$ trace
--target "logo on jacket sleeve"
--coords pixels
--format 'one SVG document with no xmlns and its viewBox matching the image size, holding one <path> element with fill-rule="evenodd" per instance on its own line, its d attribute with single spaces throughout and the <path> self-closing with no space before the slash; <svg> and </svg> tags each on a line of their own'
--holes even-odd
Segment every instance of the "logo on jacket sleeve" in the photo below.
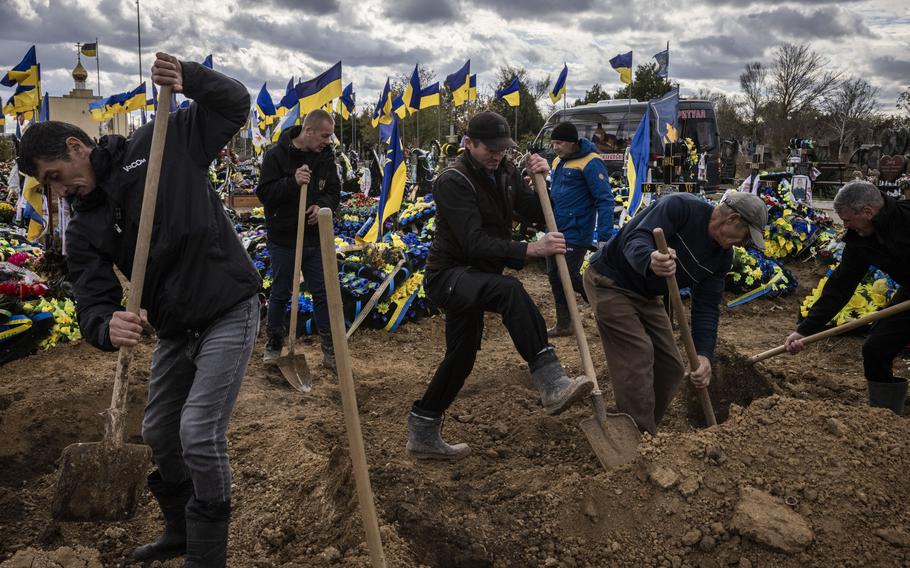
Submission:
<svg viewBox="0 0 910 568">
<path fill-rule="evenodd" d="M 122 169 L 126 172 L 130 171 L 141 166 L 147 162 L 146 158 L 142 158 L 136 160 L 129 164 L 125 165 Z"/>
</svg>

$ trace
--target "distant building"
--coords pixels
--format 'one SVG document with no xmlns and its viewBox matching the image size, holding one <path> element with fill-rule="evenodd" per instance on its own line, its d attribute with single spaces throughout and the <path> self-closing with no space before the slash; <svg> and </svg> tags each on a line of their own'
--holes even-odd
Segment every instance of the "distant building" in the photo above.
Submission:
<svg viewBox="0 0 910 568">
<path fill-rule="evenodd" d="M 129 132 L 128 114 L 117 114 L 110 120 L 102 123 L 92 120 L 88 104 L 99 99 L 90 88 L 86 88 L 86 82 L 88 78 L 88 73 L 79 59 L 72 73 L 75 86 L 68 94 L 61 96 L 49 96 L 49 112 L 51 120 L 66 122 L 80 127 L 91 136 L 96 138 L 104 134 L 114 133 L 126 136 Z"/>
</svg>

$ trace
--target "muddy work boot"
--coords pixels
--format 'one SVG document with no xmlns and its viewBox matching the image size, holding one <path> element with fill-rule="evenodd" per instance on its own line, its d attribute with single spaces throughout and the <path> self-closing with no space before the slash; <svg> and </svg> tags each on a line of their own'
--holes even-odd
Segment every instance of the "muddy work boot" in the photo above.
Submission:
<svg viewBox="0 0 910 568">
<path fill-rule="evenodd" d="M 562 337 L 572 335 L 573 331 L 572 330 L 571 320 L 568 307 L 567 305 L 556 304 L 556 321 L 555 325 L 547 330 L 548 337 Z"/>
<path fill-rule="evenodd" d="M 538 354 L 529 366 L 534 384 L 540 393 L 542 403 L 546 412 L 552 415 L 557 415 L 568 409 L 571 405 L 589 395 L 593 388 L 593 381 L 587 377 L 569 378 L 551 346 Z"/>
<path fill-rule="evenodd" d="M 277 361 L 281 354 L 281 351 L 284 344 L 284 334 L 270 334 L 267 340 L 263 357 L 263 363 L 266 365 L 277 365 Z"/>
<path fill-rule="evenodd" d="M 201 502 L 192 497 L 186 506 L 186 516 L 187 538 L 185 568 L 226 568 L 226 563 L 230 514 L 230 502 Z"/>
<path fill-rule="evenodd" d="M 320 333 L 321 339 L 321 346 L 323 355 L 323 359 L 322 363 L 323 367 L 337 373 L 337 367 L 331 333 Z"/>
<path fill-rule="evenodd" d="M 148 483 L 151 493 L 158 502 L 164 517 L 165 527 L 163 534 L 154 542 L 140 546 L 133 551 L 133 559 L 139 562 L 147 563 L 154 561 L 162 561 L 186 554 L 187 540 L 185 508 L 194 491 L 192 481 L 188 479 L 181 483 L 169 483 L 162 480 L 160 473 L 156 470 L 148 476 Z"/>
<path fill-rule="evenodd" d="M 408 417 L 408 441 L 406 447 L 406 451 L 411 458 L 419 460 L 440 460 L 455 461 L 463 458 L 470 454 L 470 447 L 464 443 L 450 445 L 442 439 L 441 434 L 443 419 L 443 413 L 434 413 L 413 408 Z"/>
<path fill-rule="evenodd" d="M 893 377 L 890 382 L 867 381 L 869 405 L 873 407 L 880 407 L 889 409 L 899 416 L 903 415 L 908 389 L 908 380 L 903 378 Z"/>
</svg>

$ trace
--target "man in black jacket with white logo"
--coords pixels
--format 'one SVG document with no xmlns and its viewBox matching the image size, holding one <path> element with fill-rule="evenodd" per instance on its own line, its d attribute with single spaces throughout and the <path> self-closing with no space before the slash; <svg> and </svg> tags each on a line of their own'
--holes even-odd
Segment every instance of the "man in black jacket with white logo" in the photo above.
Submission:
<svg viewBox="0 0 910 568">
<path fill-rule="evenodd" d="M 446 352 L 421 400 L 414 402 L 408 418 L 409 435 L 406 450 L 411 457 L 418 459 L 458 460 L 469 454 L 468 444 L 447 444 L 441 436 L 443 414 L 452 403 L 472 370 L 483 333 L 485 312 L 499 313 L 519 353 L 527 363 L 545 410 L 551 414 L 559 414 L 591 392 L 594 383 L 587 377 L 571 379 L 567 376 L 552 346 L 548 344 L 546 325 L 535 303 L 516 277 L 502 274 L 505 267 L 521 269 L 529 258 L 565 254 L 565 240 L 561 232 L 548 233 L 536 242 L 512 241 L 513 213 L 542 225 L 543 214 L 538 197 L 522 178 L 514 164 L 505 158 L 505 151 L 515 146 L 507 121 L 496 112 L 480 112 L 469 121 L 465 150 L 454 165 L 439 174 L 434 186 L 434 196 L 437 207 L 437 231 L 427 262 L 425 288 L 427 296 L 446 312 Z M 546 173 L 549 169 L 545 159 L 531 154 L 527 167 L 534 173 Z"/>
<path fill-rule="evenodd" d="M 159 85 L 169 85 L 194 101 L 188 108 L 155 119 L 169 121 L 140 316 L 122 310 L 123 291 L 113 268 L 131 275 L 153 127 L 152 123 L 139 128 L 129 140 L 116 136 L 104 136 L 98 145 L 79 127 L 56 121 L 34 124 L 23 136 L 19 161 L 21 169 L 72 202 L 74 213 L 67 230 L 67 259 L 81 331 L 90 344 L 107 351 L 138 344 L 144 325 L 152 324 L 158 334 L 149 381 L 149 395 L 143 422 L 143 438 L 152 450 L 157 469 L 149 476 L 149 487 L 161 507 L 167 527 L 158 541 L 135 550 L 136 561 L 149 562 L 186 554 L 186 567 L 225 567 L 230 509 L 230 470 L 225 433 L 255 341 L 259 319 L 258 291 L 261 281 L 208 178 L 208 166 L 246 121 L 250 102 L 246 88 L 237 81 L 193 62 L 183 62 L 159 52 L 152 68 L 152 80 Z"/>
<path fill-rule="evenodd" d="M 834 208 L 847 230 L 844 239 L 845 245 L 841 262 L 826 282 L 821 295 L 797 329 L 786 338 L 785 344 L 789 352 L 795 353 L 804 349 L 802 337 L 821 331 L 852 297 L 871 266 L 881 269 L 900 285 L 891 301 L 892 305 L 910 299 L 907 288 L 910 283 L 910 201 L 894 201 L 869 182 L 855 181 L 839 189 L 834 201 Z M 908 382 L 906 378 L 893 376 L 893 360 L 910 342 L 910 312 L 904 312 L 879 321 L 873 325 L 862 347 L 863 362 L 870 406 L 889 408 L 898 415 L 902 415 L 907 396 Z"/>
<path fill-rule="evenodd" d="M 334 121 L 331 115 L 320 108 L 307 114 L 302 123 L 283 132 L 277 143 L 265 152 L 261 168 L 260 179 L 256 192 L 265 207 L 267 239 L 271 260 L 272 279 L 266 327 L 268 339 L 263 360 L 267 364 L 274 364 L 279 356 L 287 333 L 285 322 L 289 302 L 292 296 L 294 259 L 300 192 L 302 184 L 308 184 L 306 218 L 302 264 L 305 283 L 313 299 L 315 324 L 321 337 L 325 368 L 336 369 L 330 328 L 317 222 L 318 209 L 324 207 L 336 210 L 339 204 L 341 184 L 332 146 L 334 131 Z"/>
</svg>

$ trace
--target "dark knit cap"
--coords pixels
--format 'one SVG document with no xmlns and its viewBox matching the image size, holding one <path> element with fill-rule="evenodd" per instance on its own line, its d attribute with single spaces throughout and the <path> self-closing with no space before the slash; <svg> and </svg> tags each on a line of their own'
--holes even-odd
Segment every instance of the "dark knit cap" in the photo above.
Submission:
<svg viewBox="0 0 910 568">
<path fill-rule="evenodd" d="M 579 139 L 578 131 L 574 124 L 567 122 L 560 122 L 553 130 L 551 136 L 551 140 L 562 141 L 573 143 L 578 143 Z"/>
</svg>

